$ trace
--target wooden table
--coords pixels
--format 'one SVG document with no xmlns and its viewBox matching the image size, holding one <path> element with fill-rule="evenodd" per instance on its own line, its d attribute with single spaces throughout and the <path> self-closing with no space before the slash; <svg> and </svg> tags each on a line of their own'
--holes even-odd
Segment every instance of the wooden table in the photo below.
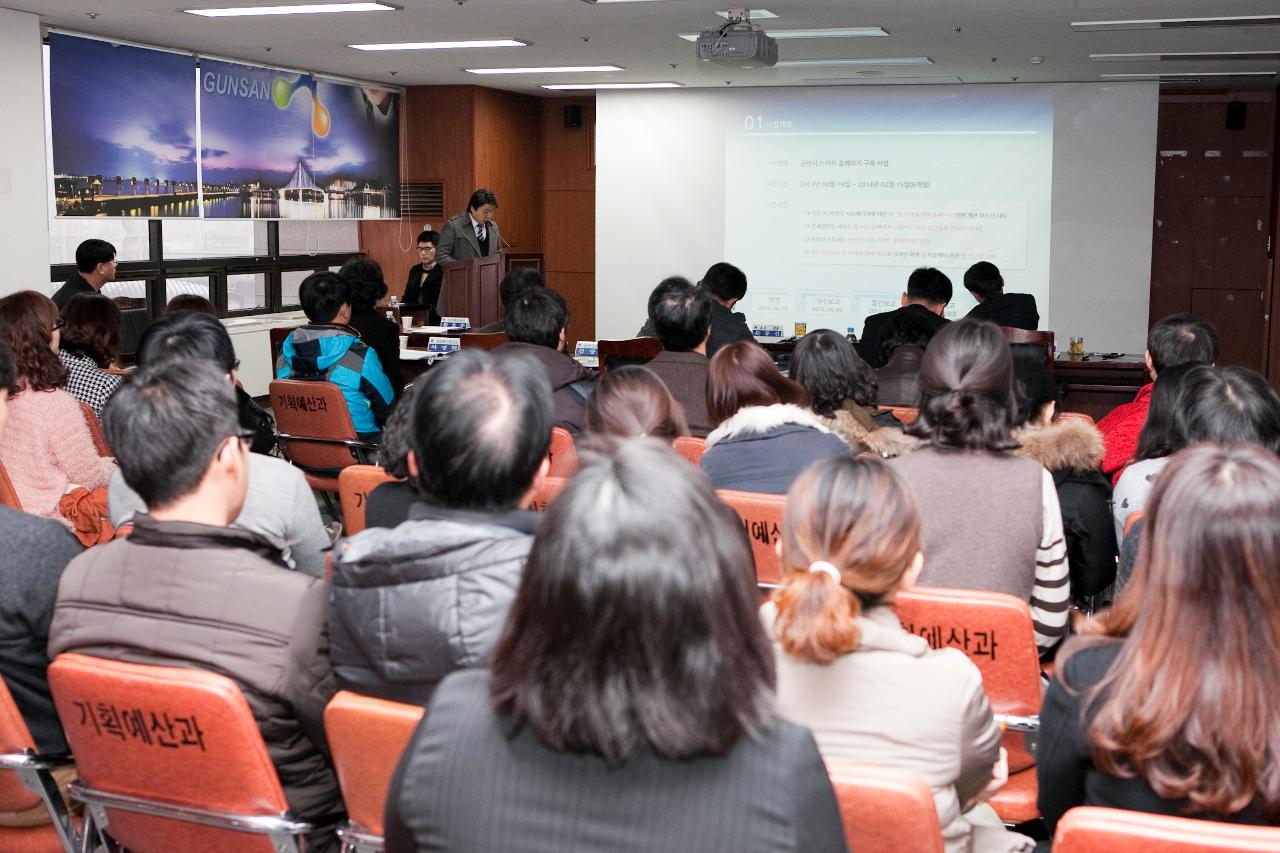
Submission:
<svg viewBox="0 0 1280 853">
<path fill-rule="evenodd" d="M 1099 420 L 1117 406 L 1132 401 L 1138 390 L 1148 382 L 1143 354 L 1125 354 L 1105 360 L 1097 353 L 1087 353 L 1084 360 L 1073 361 L 1064 353 L 1058 353 L 1053 363 L 1053 376 L 1059 385 L 1061 401 L 1060 407 L 1062 411 L 1081 412 Z"/>
</svg>

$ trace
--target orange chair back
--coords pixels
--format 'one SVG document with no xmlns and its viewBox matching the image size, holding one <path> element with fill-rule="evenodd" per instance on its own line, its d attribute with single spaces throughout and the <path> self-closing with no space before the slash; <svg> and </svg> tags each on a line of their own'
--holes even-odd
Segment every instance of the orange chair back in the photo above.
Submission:
<svg viewBox="0 0 1280 853">
<path fill-rule="evenodd" d="M 337 478 L 331 472 L 357 464 L 358 460 L 354 450 L 343 442 L 358 441 L 341 389 L 329 382 L 289 380 L 273 380 L 269 386 L 271 405 L 281 436 L 280 444 L 286 457 L 294 464 L 309 472 L 308 480 L 314 488 L 323 488 L 333 492 L 338 490 Z M 285 436 L 314 440 L 291 440 Z"/>
<path fill-rule="evenodd" d="M 662 351 L 662 343 L 656 338 L 640 338 L 617 340 L 599 340 L 597 343 L 600 373 L 603 373 L 610 369 L 628 365 L 643 364 L 653 359 Z"/>
<path fill-rule="evenodd" d="M 293 326 L 277 327 L 269 329 L 269 340 L 270 344 L 272 371 L 274 375 L 275 366 L 282 352 L 284 342 L 293 331 L 299 327 Z"/>
<path fill-rule="evenodd" d="M 780 535 L 785 496 L 718 489 L 717 493 L 721 500 L 732 508 L 743 522 L 750 540 L 755 564 L 757 584 L 776 586 L 781 584 L 782 578 L 776 548 Z"/>
<path fill-rule="evenodd" d="M 674 440 L 673 447 L 683 457 L 696 466 L 700 465 L 700 460 L 706 449 L 706 442 L 705 438 L 690 436 L 679 436 Z"/>
<path fill-rule="evenodd" d="M 231 814 L 279 817 L 289 808 L 252 713 L 238 686 L 226 676 L 193 669 L 135 664 L 68 653 L 57 656 L 48 669 L 51 691 L 83 784 L 94 791 L 170 805 Z M 273 853 L 269 838 L 113 808 L 107 810 L 110 835 L 131 853 L 214 853 L 225 851 Z"/>
<path fill-rule="evenodd" d="M 904 770 L 861 765 L 835 766 L 829 768 L 849 848 L 858 853 L 943 853 L 944 849 L 940 826 L 930 788 L 919 775 Z"/>
<path fill-rule="evenodd" d="M 81 402 L 80 407 L 99 456 L 108 457 L 113 455 L 106 441 L 97 417 L 92 408 L 88 404 Z"/>
<path fill-rule="evenodd" d="M 0 678 L 0 754 L 19 754 L 29 750 L 34 752 L 35 744 L 27 726 L 19 711 L 5 682 Z M 41 802 L 38 796 L 24 786 L 15 772 L 0 772 L 0 812 L 15 812 L 32 808 Z M 4 849 L 3 835 L 0 835 L 0 849 Z"/>
<path fill-rule="evenodd" d="M 1280 851 L 1280 827 L 1249 826 L 1096 807 L 1080 807 L 1069 810 L 1058 824 L 1053 843 L 1053 853 L 1094 853 L 1101 850 L 1110 853 L 1265 853 Z"/>
<path fill-rule="evenodd" d="M 1127 537 L 1133 527 L 1144 515 L 1144 510 L 1140 509 L 1132 512 L 1126 517 L 1123 528 L 1123 535 Z"/>
<path fill-rule="evenodd" d="M 36 784 L 40 784 L 58 804 L 60 826 L 50 823 L 26 827 L 0 827 L 0 849 L 12 853 L 65 853 L 74 846 L 74 836 L 77 831 L 56 793 L 56 785 L 47 769 L 0 771 L 0 812 L 16 812 L 34 808 L 45 802 L 24 784 L 20 774 L 25 774 Z M 28 756 L 36 756 L 36 748 L 27 726 L 14 702 L 6 684 L 0 679 L 0 757 L 16 757 L 25 762 Z M 59 835 L 60 829 L 65 836 L 65 840 Z"/>
<path fill-rule="evenodd" d="M 383 484 L 398 481 L 379 466 L 358 464 L 342 469 L 338 477 L 338 487 L 345 534 L 351 535 L 364 530 L 368 496 L 374 489 Z"/>
<path fill-rule="evenodd" d="M 889 411 L 901 422 L 905 425 L 909 425 L 918 419 L 919 412 L 917 408 L 908 406 L 885 406 L 881 408 Z"/>
<path fill-rule="evenodd" d="M 570 477 L 578 470 L 578 461 L 575 444 L 573 437 L 568 431 L 560 427 L 553 427 L 548 452 L 550 463 L 549 475 L 553 477 L 566 478 Z"/>
<path fill-rule="evenodd" d="M 542 479 L 536 488 L 531 509 L 540 512 L 545 512 L 567 483 L 567 478 L 549 476 Z"/>
<path fill-rule="evenodd" d="M 424 714 L 424 708 L 360 695 L 347 691 L 339 691 L 324 710 L 324 722 L 337 776 L 350 821 L 363 832 L 378 836 L 385 834 L 383 821 L 388 790 L 400 758 Z"/>
<path fill-rule="evenodd" d="M 6 506 L 22 512 L 22 505 L 15 489 L 2 464 L 0 464 L 0 505 Z"/>
<path fill-rule="evenodd" d="M 1026 345 L 1040 347 L 1045 350 L 1045 361 L 1047 369 L 1052 376 L 1055 353 L 1055 333 L 1051 331 L 1044 331 L 1026 330 L 1018 328 L 1000 326 L 1000 330 L 1007 342 L 1012 345 Z"/>
<path fill-rule="evenodd" d="M 508 342 L 508 336 L 502 332 L 485 333 L 473 332 L 459 334 L 459 344 L 461 349 L 478 349 L 487 351 L 492 350 Z"/>
</svg>

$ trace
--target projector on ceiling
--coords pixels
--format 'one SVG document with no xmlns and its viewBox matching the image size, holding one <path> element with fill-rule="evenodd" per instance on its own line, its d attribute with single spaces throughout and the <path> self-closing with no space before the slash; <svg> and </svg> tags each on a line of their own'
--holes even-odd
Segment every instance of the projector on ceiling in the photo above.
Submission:
<svg viewBox="0 0 1280 853">
<path fill-rule="evenodd" d="M 705 31 L 699 34 L 696 44 L 698 59 L 705 61 L 744 67 L 773 67 L 778 61 L 778 42 L 760 29 L 725 28 Z"/>
</svg>

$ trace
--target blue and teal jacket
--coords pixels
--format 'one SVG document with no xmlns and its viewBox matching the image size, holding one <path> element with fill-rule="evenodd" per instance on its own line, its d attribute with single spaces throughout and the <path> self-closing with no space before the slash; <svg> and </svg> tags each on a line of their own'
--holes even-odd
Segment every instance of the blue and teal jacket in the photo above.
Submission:
<svg viewBox="0 0 1280 853">
<path fill-rule="evenodd" d="M 356 432 L 362 435 L 379 432 L 389 414 L 394 392 L 375 352 L 362 342 L 354 329 L 344 325 L 311 324 L 296 328 L 284 342 L 275 370 L 276 378 L 309 381 L 328 381 L 341 388 Z"/>
</svg>

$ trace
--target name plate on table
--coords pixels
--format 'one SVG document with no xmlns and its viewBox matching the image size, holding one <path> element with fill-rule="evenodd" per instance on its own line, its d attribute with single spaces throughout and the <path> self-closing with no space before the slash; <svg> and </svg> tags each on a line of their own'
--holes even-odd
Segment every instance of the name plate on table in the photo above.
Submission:
<svg viewBox="0 0 1280 853">
<path fill-rule="evenodd" d="M 427 352 L 434 354 L 446 354 L 458 351 L 460 348 L 460 342 L 457 338 L 451 337 L 433 337 L 428 338 Z"/>
<path fill-rule="evenodd" d="M 751 327 L 752 335 L 758 339 L 763 339 L 767 341 L 781 341 L 783 337 L 783 327 L 780 325 L 766 325 L 756 324 Z"/>
<path fill-rule="evenodd" d="M 575 346 L 574 358 L 584 367 L 591 368 L 599 368 L 598 341 L 578 341 Z"/>
<path fill-rule="evenodd" d="M 470 322 L 468 317 L 441 317 L 441 327 L 447 330 L 466 330 L 470 328 Z"/>
</svg>

